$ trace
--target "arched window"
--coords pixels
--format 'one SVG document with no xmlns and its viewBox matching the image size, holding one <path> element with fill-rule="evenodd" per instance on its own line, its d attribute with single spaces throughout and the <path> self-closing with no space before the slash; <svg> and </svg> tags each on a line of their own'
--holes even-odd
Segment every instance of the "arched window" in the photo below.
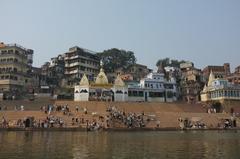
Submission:
<svg viewBox="0 0 240 159">
<path fill-rule="evenodd" d="M 89 92 L 85 89 L 83 89 L 79 92 L 82 93 L 87 93 Z"/>
</svg>

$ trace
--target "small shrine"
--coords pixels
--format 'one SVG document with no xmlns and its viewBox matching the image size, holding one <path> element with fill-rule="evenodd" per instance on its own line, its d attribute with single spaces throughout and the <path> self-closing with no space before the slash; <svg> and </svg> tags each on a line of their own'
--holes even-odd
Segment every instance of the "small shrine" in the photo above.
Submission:
<svg viewBox="0 0 240 159">
<path fill-rule="evenodd" d="M 124 83 L 120 76 L 121 75 L 118 75 L 114 83 L 115 84 L 108 83 L 108 79 L 102 67 L 103 67 L 103 63 L 101 61 L 100 64 L 101 68 L 99 73 L 100 74 L 98 74 L 94 83 L 89 83 L 89 81 L 86 75 L 83 76 L 79 84 L 75 86 L 74 93 L 74 101 L 126 101 L 128 96 L 127 88 Z"/>
</svg>

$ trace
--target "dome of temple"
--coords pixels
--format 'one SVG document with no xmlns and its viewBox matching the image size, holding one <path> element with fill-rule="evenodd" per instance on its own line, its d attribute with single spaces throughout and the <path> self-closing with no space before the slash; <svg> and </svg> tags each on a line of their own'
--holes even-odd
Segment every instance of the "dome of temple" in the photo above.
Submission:
<svg viewBox="0 0 240 159">
<path fill-rule="evenodd" d="M 95 83 L 96 84 L 100 85 L 104 85 L 108 84 L 108 79 L 105 73 L 104 72 L 104 71 L 101 67 L 100 72 L 97 77 Z"/>
<path fill-rule="evenodd" d="M 89 81 L 86 75 L 84 74 L 80 82 L 80 86 L 89 86 Z"/>
<path fill-rule="evenodd" d="M 208 86 L 211 86 L 213 81 L 215 80 L 215 77 L 212 71 L 211 72 L 209 76 L 208 82 Z"/>
<path fill-rule="evenodd" d="M 121 87 L 125 86 L 125 84 L 121 78 L 119 74 L 115 80 L 114 85 L 115 86 L 121 86 Z"/>
</svg>

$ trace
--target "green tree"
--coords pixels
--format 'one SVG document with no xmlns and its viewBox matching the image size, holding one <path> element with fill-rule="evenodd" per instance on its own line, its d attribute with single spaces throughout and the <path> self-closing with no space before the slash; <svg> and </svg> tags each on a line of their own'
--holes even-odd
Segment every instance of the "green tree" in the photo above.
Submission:
<svg viewBox="0 0 240 159">
<path fill-rule="evenodd" d="M 183 60 L 181 60 L 179 61 L 175 59 L 170 60 L 170 58 L 166 58 L 162 59 L 159 59 L 156 64 L 157 67 L 160 66 L 161 62 L 162 64 L 162 66 L 165 67 L 167 66 L 180 68 L 180 64 L 183 63 L 187 62 Z"/>
<path fill-rule="evenodd" d="M 114 72 L 116 69 L 121 68 L 125 71 L 126 70 L 132 65 L 136 63 L 136 58 L 134 54 L 135 53 L 131 51 L 121 50 L 120 50 L 116 48 L 111 48 L 113 49 L 105 50 L 102 52 L 96 54 L 102 59 L 102 60 L 104 64 L 104 70 L 109 73 Z"/>
</svg>

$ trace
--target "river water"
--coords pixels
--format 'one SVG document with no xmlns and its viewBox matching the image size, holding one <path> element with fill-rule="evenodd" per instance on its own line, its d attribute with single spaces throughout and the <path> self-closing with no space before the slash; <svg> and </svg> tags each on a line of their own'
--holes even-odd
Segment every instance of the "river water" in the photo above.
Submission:
<svg viewBox="0 0 240 159">
<path fill-rule="evenodd" d="M 142 159 L 160 159 L 164 158 L 179 159 L 186 159 L 190 158 L 197 159 L 202 159 L 206 158 L 213 159 L 219 158 L 226 159 L 240 159 L 240 131 L 195 131 L 183 132 L 179 131 L 139 132 L 83 132 L 39 131 L 34 132 L 20 131 L 2 131 L 0 134 L 0 159 L 13 159 L 17 158 L 26 159 L 82 159 Z"/>
</svg>

